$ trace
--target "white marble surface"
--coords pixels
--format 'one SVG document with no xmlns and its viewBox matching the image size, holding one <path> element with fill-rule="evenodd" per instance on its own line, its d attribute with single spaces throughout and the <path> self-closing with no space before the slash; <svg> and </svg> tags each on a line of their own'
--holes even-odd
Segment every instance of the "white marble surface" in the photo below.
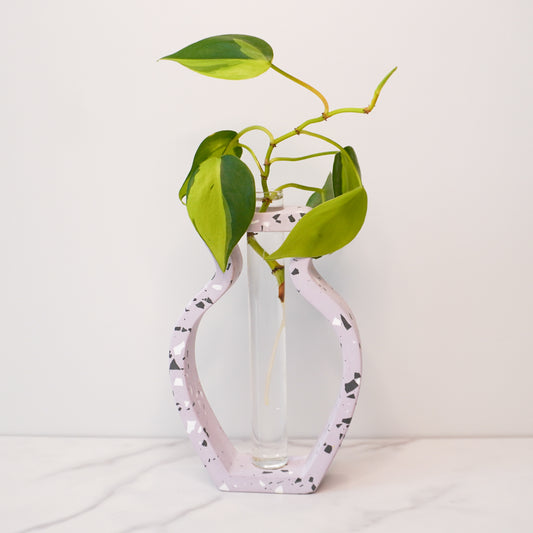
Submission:
<svg viewBox="0 0 533 533">
<path fill-rule="evenodd" d="M 529 533 L 533 531 L 533 439 L 436 439 L 346 440 L 317 494 L 301 496 L 260 494 L 221 493 L 212 486 L 203 467 L 185 440 L 18 437 L 0 437 L 0 532 L 7 533 L 40 531 L 57 533 L 198 532 L 315 532 L 424 533 L 489 532 Z"/>
</svg>

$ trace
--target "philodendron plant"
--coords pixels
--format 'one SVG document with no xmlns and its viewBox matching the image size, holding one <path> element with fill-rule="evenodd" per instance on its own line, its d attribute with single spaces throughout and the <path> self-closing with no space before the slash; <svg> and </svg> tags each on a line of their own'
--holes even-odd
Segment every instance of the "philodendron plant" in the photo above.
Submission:
<svg viewBox="0 0 533 533">
<path fill-rule="evenodd" d="M 264 126 L 253 125 L 237 131 L 229 130 L 218 131 L 205 138 L 198 147 L 189 172 L 179 192 L 179 197 L 182 202 L 186 199 L 186 207 L 194 226 L 211 251 L 222 271 L 226 270 L 230 254 L 248 228 L 256 209 L 256 187 L 253 173 L 241 159 L 244 150 L 250 153 L 259 174 L 259 182 L 264 195 L 261 209 L 266 210 L 271 200 L 269 177 L 272 165 L 281 161 L 299 161 L 313 157 L 334 156 L 333 167 L 321 188 L 290 182 L 277 187 L 276 192 L 290 187 L 312 192 L 306 204 L 312 208 L 295 226 L 278 249 L 269 253 L 262 248 L 252 233 L 248 234 L 248 244 L 266 260 L 277 280 L 280 298 L 283 302 L 284 272 L 278 260 L 288 257 L 316 257 L 335 252 L 353 240 L 363 225 L 367 208 L 367 196 L 361 180 L 361 174 L 354 149 L 350 146 L 342 146 L 332 139 L 309 130 L 310 126 L 342 113 L 370 113 L 374 107 L 383 86 L 396 69 L 390 71 L 378 85 L 368 106 L 362 108 L 346 107 L 331 110 L 325 97 L 315 88 L 273 64 L 273 49 L 264 40 L 248 35 L 230 34 L 206 38 L 161 59 L 175 61 L 197 72 L 211 77 L 235 80 L 254 78 L 271 69 L 314 93 L 322 102 L 323 110 L 320 115 L 306 120 L 282 135 L 276 136 Z M 302 135 L 318 138 L 328 146 L 330 150 L 294 157 L 273 157 L 274 152 L 284 141 L 298 135 Z M 260 129 L 266 136 L 265 155 L 261 158 L 243 142 L 247 132 Z"/>
</svg>

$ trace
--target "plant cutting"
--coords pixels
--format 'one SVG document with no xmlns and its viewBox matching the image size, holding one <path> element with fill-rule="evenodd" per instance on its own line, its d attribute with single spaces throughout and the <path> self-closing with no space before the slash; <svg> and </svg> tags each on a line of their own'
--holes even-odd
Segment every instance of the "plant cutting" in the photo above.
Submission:
<svg viewBox="0 0 533 533">
<path fill-rule="evenodd" d="M 175 331 L 170 353 L 174 395 L 183 399 L 183 404 L 177 402 L 178 410 L 193 410 L 202 441 L 198 443 L 200 455 L 206 455 L 205 447 L 217 455 L 205 460 L 205 464 L 218 459 L 224 466 L 213 475 L 222 490 L 281 491 L 266 489 L 257 472 L 239 477 L 231 468 L 238 456 L 223 432 L 211 440 L 203 438 L 207 425 L 217 423 L 204 396 L 194 365 L 194 338 L 199 320 L 208 306 L 213 304 L 237 277 L 240 270 L 240 254 L 237 244 L 245 234 L 249 249 L 261 262 L 276 286 L 275 297 L 281 307 L 264 371 L 267 375 L 263 403 L 268 407 L 270 400 L 269 390 L 279 342 L 284 328 L 285 272 L 284 258 L 291 258 L 289 270 L 293 282 L 299 292 L 324 314 L 339 331 L 338 335 L 342 348 L 348 341 L 359 358 L 359 342 L 352 313 L 343 301 L 318 275 L 312 264 L 312 259 L 335 252 L 352 241 L 363 226 L 367 209 L 367 195 L 362 183 L 360 167 L 353 146 L 344 146 L 331 138 L 313 131 L 309 127 L 340 114 L 368 114 L 373 110 L 383 87 L 397 68 L 392 69 L 377 86 L 367 107 L 331 108 L 325 96 L 313 86 L 273 64 L 273 49 L 263 40 L 249 35 L 231 34 L 205 38 L 161 59 L 176 62 L 200 74 L 230 80 L 250 79 L 272 70 L 314 94 L 321 102 L 321 112 L 282 133 L 275 134 L 263 125 L 253 125 L 237 130 L 230 129 L 214 132 L 203 140 L 196 151 L 190 169 L 179 190 L 179 199 L 186 207 L 193 225 L 211 252 L 218 266 L 216 277 L 190 304 Z M 297 162 L 308 159 L 333 156 L 332 170 L 321 187 L 290 181 L 273 188 L 270 183 L 271 168 L 281 161 Z M 345 436 L 355 404 L 360 375 L 357 361 L 352 365 L 345 357 L 344 386 L 331 418 L 339 420 L 339 441 Z M 277 486 L 283 492 L 313 492 L 340 444 L 322 444 L 323 452 L 330 458 L 307 464 L 315 474 L 309 486 L 301 484 L 302 478 L 282 469 Z M 325 144 L 322 151 L 290 157 L 278 154 L 285 141 L 298 136 L 313 137 Z M 308 194 L 305 208 L 284 209 L 276 203 L 286 188 L 300 189 Z M 288 458 L 275 454 L 254 459 L 254 463 L 268 473 L 287 464 Z M 288 234 L 270 250 L 258 237 L 258 233 L 284 230 Z M 246 142 L 246 135 L 258 130 L 265 135 L 264 152 L 258 155 Z M 196 390 L 196 401 L 202 400 L 202 415 L 194 410 L 195 402 L 191 389 Z M 253 171 L 241 158 L 246 151 L 250 155 Z M 250 476 L 259 483 L 247 487 Z M 184 378 L 192 380 L 193 385 L 185 387 Z M 226 482 L 238 480 L 233 490 Z M 322 436 L 330 439 L 330 427 Z M 186 426 L 193 427 L 193 421 L 188 417 Z M 221 458 L 224 454 L 231 459 L 224 462 Z"/>
</svg>

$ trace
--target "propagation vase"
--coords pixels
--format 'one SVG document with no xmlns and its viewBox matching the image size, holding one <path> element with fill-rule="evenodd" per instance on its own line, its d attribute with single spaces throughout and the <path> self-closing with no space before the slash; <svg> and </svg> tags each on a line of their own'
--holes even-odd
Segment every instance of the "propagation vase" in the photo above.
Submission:
<svg viewBox="0 0 533 533">
<path fill-rule="evenodd" d="M 286 265 L 286 278 L 290 278 L 297 291 L 326 318 L 334 329 L 340 343 L 342 360 L 342 381 L 339 387 L 338 395 L 325 427 L 308 456 L 289 457 L 287 464 L 279 469 L 261 469 L 254 465 L 251 455 L 242 453 L 236 450 L 216 418 L 203 390 L 197 371 L 195 356 L 195 343 L 198 326 L 205 312 L 221 298 L 237 279 L 242 269 L 242 255 L 237 245 L 231 254 L 226 271 L 222 272 L 215 261 L 216 274 L 186 307 L 173 332 L 169 350 L 170 365 L 169 369 L 173 396 L 193 446 L 200 457 L 214 483 L 222 491 L 232 491 L 305 494 L 316 491 L 344 438 L 351 422 L 358 396 L 361 374 L 361 347 L 355 318 L 347 304 L 321 277 L 315 269 L 312 258 L 293 258 Z M 256 213 L 248 231 L 255 233 L 277 231 L 288 232 L 310 208 L 290 207 L 273 212 Z"/>
<path fill-rule="evenodd" d="M 248 232 L 246 249 L 248 282 L 250 358 L 251 366 L 251 430 L 252 444 L 251 451 L 253 465 L 266 470 L 278 469 L 286 465 L 288 458 L 287 409 L 287 380 L 285 318 L 286 301 L 284 260 L 276 261 L 266 261 L 264 255 L 279 248 L 287 234 L 274 227 L 266 229 L 263 224 L 263 230 Z M 283 191 L 273 191 L 257 193 L 255 220 L 273 220 L 283 208 Z"/>
</svg>

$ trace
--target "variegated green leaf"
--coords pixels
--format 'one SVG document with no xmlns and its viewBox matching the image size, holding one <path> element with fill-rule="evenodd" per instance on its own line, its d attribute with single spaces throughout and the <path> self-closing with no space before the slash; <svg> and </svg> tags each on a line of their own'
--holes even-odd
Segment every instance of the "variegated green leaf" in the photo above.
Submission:
<svg viewBox="0 0 533 533">
<path fill-rule="evenodd" d="M 316 257 L 332 253 L 341 248 L 353 240 L 363 225 L 367 208 L 367 197 L 365 189 L 361 186 L 319 205 L 308 213 L 296 224 L 278 250 L 266 257 L 271 260 L 287 257 Z"/>
<path fill-rule="evenodd" d="M 206 38 L 190 45 L 173 54 L 163 57 L 162 59 L 175 61 L 197 72 L 212 77 L 234 80 L 249 79 L 260 75 L 270 68 L 273 57 L 273 51 L 269 44 L 263 40 L 252 36 L 236 34 L 230 34 Z"/>
<path fill-rule="evenodd" d="M 224 155 L 230 144 L 237 136 L 236 132 L 229 130 L 222 130 L 210 135 L 201 142 L 195 154 L 191 168 L 186 178 L 179 191 L 179 198 L 183 204 L 183 199 L 187 194 L 190 179 L 201 163 L 210 157 Z M 242 154 L 242 147 L 235 146 L 228 152 L 240 158 Z"/>
<path fill-rule="evenodd" d="M 354 149 L 350 146 L 346 146 L 343 150 L 339 152 L 335 155 L 333 167 L 333 172 L 329 174 L 323 187 L 321 192 L 314 192 L 309 198 L 306 205 L 310 207 L 315 207 L 322 203 L 360 186 L 361 184 L 361 178 L 360 169 Z"/>
<path fill-rule="evenodd" d="M 229 155 L 210 157 L 201 163 L 191 178 L 188 190 L 187 205 L 189 216 L 198 232 L 211 251 L 221 269 L 225 271 L 229 255 L 247 229 L 253 217 L 255 209 L 255 187 L 253 175 L 246 165 L 237 156 Z"/>
</svg>

